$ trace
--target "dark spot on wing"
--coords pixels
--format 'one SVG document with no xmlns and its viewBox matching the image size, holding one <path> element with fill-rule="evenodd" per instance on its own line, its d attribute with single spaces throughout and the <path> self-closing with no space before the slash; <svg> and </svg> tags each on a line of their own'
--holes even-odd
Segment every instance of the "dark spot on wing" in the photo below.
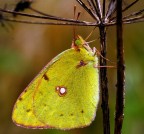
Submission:
<svg viewBox="0 0 144 134">
<path fill-rule="evenodd" d="M 45 107 L 48 105 L 44 104 L 42 105 Z"/>
<path fill-rule="evenodd" d="M 40 91 L 39 94 L 42 95 L 43 95 L 43 92 Z"/>
<path fill-rule="evenodd" d="M 87 63 L 85 63 L 82 59 L 76 67 L 77 68 L 79 68 L 83 66 L 87 65 Z"/>
<path fill-rule="evenodd" d="M 73 113 L 69 114 L 72 116 L 73 116 Z"/>
<path fill-rule="evenodd" d="M 26 111 L 27 113 L 31 111 L 31 109 L 27 109 Z"/>
<path fill-rule="evenodd" d="M 60 116 L 63 116 L 63 114 L 60 114 Z"/>
<path fill-rule="evenodd" d="M 80 52 L 80 49 L 78 47 L 77 51 Z"/>
<path fill-rule="evenodd" d="M 19 100 L 20 101 L 22 101 L 24 99 L 20 97 Z"/>
<path fill-rule="evenodd" d="M 83 109 L 82 111 L 81 109 L 81 113 L 84 113 Z"/>
<path fill-rule="evenodd" d="M 43 78 L 48 81 L 49 79 L 47 75 L 45 74 L 44 73 Z"/>
</svg>

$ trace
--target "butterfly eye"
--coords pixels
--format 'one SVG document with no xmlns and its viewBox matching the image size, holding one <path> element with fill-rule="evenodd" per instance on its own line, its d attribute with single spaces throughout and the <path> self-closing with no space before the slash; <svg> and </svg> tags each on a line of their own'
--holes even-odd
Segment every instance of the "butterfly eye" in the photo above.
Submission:
<svg viewBox="0 0 144 134">
<path fill-rule="evenodd" d="M 79 46 L 82 44 L 81 40 L 77 39 L 76 41 L 75 39 L 75 43 L 78 47 Z"/>
</svg>

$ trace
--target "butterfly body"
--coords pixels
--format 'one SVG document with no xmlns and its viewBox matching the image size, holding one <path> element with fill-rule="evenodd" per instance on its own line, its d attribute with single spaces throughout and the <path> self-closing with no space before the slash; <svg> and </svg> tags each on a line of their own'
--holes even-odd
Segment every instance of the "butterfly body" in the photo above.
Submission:
<svg viewBox="0 0 144 134">
<path fill-rule="evenodd" d="M 15 123 L 20 126 L 31 128 L 47 128 L 66 129 L 70 129 L 82 127 L 87 126 L 91 123 L 95 116 L 96 109 L 98 104 L 99 96 L 99 78 L 98 69 L 93 66 L 98 65 L 98 60 L 91 50 L 91 52 L 87 50 L 84 46 L 77 47 L 77 49 L 73 47 L 63 52 L 57 56 L 49 63 L 45 67 L 28 86 L 20 96 L 17 101 L 14 107 L 13 114 L 12 118 Z"/>
</svg>

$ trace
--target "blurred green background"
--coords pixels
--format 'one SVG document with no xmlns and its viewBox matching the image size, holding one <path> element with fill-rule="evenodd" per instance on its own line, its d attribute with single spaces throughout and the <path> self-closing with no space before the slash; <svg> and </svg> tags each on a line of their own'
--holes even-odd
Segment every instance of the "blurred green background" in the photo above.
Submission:
<svg viewBox="0 0 144 134">
<path fill-rule="evenodd" d="M 97 111 L 97 115 L 95 120 L 89 127 L 66 131 L 52 130 L 34 130 L 22 128 L 17 126 L 12 122 L 11 117 L 13 107 L 16 100 L 19 95 L 44 66 L 55 56 L 66 49 L 70 48 L 73 37 L 73 27 L 67 26 L 49 26 L 39 25 L 23 24 L 4 22 L 5 27 L 0 26 L 0 134 L 90 134 L 103 134 L 102 119 L 102 111 L 100 105 L 100 101 Z M 124 41 L 125 51 L 126 73 L 126 86 L 125 117 L 123 127 L 123 134 L 143 134 L 144 132 L 144 73 L 144 23 L 137 23 L 139 24 L 124 25 Z M 82 13 L 79 19 L 86 20 L 93 20 L 80 7 L 74 0 L 59 0 L 61 1 L 53 0 L 35 0 L 31 7 L 38 9 L 46 13 L 64 17 L 73 18 L 73 6 L 76 4 L 78 8 Z M 113 134 L 114 121 L 115 99 L 115 95 L 116 87 L 115 89 L 116 79 L 116 69 L 108 69 L 109 87 L 109 101 L 110 109 L 111 131 Z M 115 27 L 109 27 L 107 30 L 108 52 L 108 58 L 112 61 L 116 61 L 116 38 Z M 76 33 L 81 35 L 85 38 L 91 31 L 94 27 L 76 27 Z M 91 46 L 96 46 L 99 50 L 99 33 L 97 28 L 89 40 L 97 39 Z M 4 3 L 8 3 L 7 6 L 11 8 L 16 4 L 17 0 L 13 1 L 9 0 L 0 0 L 0 6 L 3 7 Z M 135 11 L 144 7 L 144 5 L 141 1 L 130 10 L 128 11 L 129 13 Z M 30 13 L 31 11 L 27 10 L 24 12 Z M 125 0 L 126 4 L 131 1 Z M 22 17 L 17 17 L 20 19 Z"/>
</svg>

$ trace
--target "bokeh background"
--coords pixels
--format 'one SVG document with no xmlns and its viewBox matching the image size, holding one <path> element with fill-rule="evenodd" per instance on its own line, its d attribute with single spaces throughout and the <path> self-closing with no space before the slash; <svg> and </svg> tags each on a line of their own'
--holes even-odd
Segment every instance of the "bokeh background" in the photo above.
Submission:
<svg viewBox="0 0 144 134">
<path fill-rule="evenodd" d="M 4 22 L 4 26 L 0 26 L 0 134 L 90 134 L 103 134 L 102 118 L 101 101 L 99 104 L 97 111 L 97 115 L 95 120 L 89 127 L 66 131 L 56 130 L 34 130 L 22 128 L 17 126 L 12 122 L 11 117 L 13 107 L 16 100 L 19 95 L 44 66 L 55 56 L 66 49 L 70 48 L 73 37 L 73 27 L 69 26 L 52 26 L 40 25 L 22 24 L 16 23 Z M 136 23 L 138 24 L 124 25 L 124 41 L 125 51 L 126 73 L 126 86 L 125 117 L 123 127 L 123 134 L 144 134 L 144 23 Z M 84 10 L 73 0 L 35 0 L 31 7 L 38 9 L 46 13 L 64 17 L 73 18 L 73 7 L 76 3 L 78 11 L 81 11 L 82 13 L 80 17 L 81 20 L 92 20 Z M 114 122 L 115 98 L 116 87 L 115 89 L 116 79 L 116 69 L 108 69 L 109 87 L 109 101 L 110 109 L 111 131 L 113 134 Z M 115 26 L 107 28 L 108 57 L 112 61 L 116 61 L 116 39 Z M 76 33 L 84 37 L 88 36 L 91 31 L 94 27 L 76 27 Z M 6 6 L 11 9 L 13 8 L 18 0 L 0 0 L 0 6 L 2 7 Z M 90 40 L 96 39 L 97 40 L 90 45 L 99 48 L 99 33 L 97 28 L 89 39 Z M 144 4 L 142 0 L 126 13 L 134 12 L 138 10 L 144 8 Z M 125 0 L 125 4 L 129 3 L 133 0 Z M 27 14 L 32 12 L 30 10 L 26 10 Z M 22 17 L 16 17 L 20 19 Z M 107 63 L 110 65 L 112 63 Z"/>
</svg>

